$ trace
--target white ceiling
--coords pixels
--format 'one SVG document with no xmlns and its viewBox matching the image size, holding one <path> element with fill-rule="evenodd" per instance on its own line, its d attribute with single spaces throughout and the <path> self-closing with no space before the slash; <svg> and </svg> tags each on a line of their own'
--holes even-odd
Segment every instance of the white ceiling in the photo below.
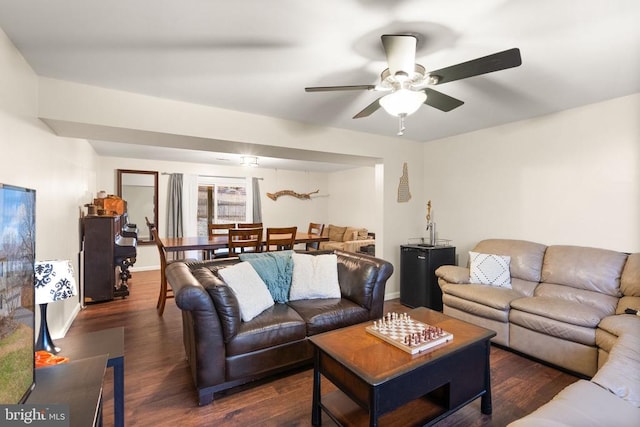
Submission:
<svg viewBox="0 0 640 427">
<path fill-rule="evenodd" d="M 305 86 L 375 84 L 386 65 L 380 41 L 381 34 L 407 32 L 419 34 L 417 62 L 433 70 L 515 47 L 520 48 L 523 63 L 520 67 L 440 85 L 437 90 L 464 101 L 465 105 L 447 113 L 425 106 L 407 119 L 404 139 L 426 141 L 537 116 L 634 93 L 640 92 L 640 1 L 636 0 L 421 0 L 324 0 L 320 1 L 280 0 L 275 1 L 169 0 L 19 0 L 0 0 L 0 25 L 38 75 L 321 125 L 392 136 L 398 131 L 396 119 L 379 110 L 369 117 L 355 120 L 351 117 L 381 95 L 374 92 L 339 92 L 305 93 Z"/>
</svg>

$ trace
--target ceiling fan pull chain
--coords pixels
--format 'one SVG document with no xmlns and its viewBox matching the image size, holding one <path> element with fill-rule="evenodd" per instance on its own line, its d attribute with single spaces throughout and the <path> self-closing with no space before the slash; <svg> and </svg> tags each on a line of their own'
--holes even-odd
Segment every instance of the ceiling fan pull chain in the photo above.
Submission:
<svg viewBox="0 0 640 427">
<path fill-rule="evenodd" d="M 398 116 L 399 120 L 399 126 L 397 135 L 401 137 L 404 133 L 405 129 L 404 120 L 406 116 L 406 114 L 401 114 Z"/>
</svg>

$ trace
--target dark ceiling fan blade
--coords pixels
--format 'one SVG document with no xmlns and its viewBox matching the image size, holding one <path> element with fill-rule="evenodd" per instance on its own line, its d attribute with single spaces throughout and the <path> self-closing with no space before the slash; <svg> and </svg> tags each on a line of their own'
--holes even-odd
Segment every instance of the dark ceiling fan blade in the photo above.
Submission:
<svg viewBox="0 0 640 427">
<path fill-rule="evenodd" d="M 519 66 L 522 63 L 519 48 L 515 48 L 483 57 L 455 65 L 436 70 L 429 73 L 431 77 L 436 77 L 438 81 L 433 84 L 440 84 L 488 73 Z"/>
<path fill-rule="evenodd" d="M 379 102 L 380 98 L 378 98 L 353 117 L 353 119 L 368 117 L 370 115 L 381 107 Z"/>
<path fill-rule="evenodd" d="M 390 74 L 393 75 L 400 71 L 410 75 L 415 71 L 415 59 L 417 43 L 417 38 L 412 35 L 382 35 L 381 38 L 386 56 Z"/>
<path fill-rule="evenodd" d="M 423 89 L 427 95 L 427 98 L 424 103 L 425 104 L 440 110 L 446 112 L 450 111 L 464 104 L 464 102 L 440 92 L 429 88 Z"/>
<path fill-rule="evenodd" d="M 376 86 L 374 85 L 348 85 L 346 86 L 336 86 L 314 87 L 306 87 L 305 90 L 307 92 L 314 92 L 333 91 L 337 91 L 360 90 L 374 90 Z"/>
</svg>

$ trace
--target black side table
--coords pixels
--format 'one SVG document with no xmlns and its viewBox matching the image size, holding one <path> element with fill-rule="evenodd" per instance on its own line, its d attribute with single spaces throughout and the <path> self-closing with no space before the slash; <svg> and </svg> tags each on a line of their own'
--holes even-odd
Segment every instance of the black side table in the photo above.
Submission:
<svg viewBox="0 0 640 427">
<path fill-rule="evenodd" d="M 114 423 L 116 427 L 124 427 L 124 327 L 117 327 L 79 335 L 65 337 L 62 339 L 56 340 L 56 344 L 62 349 L 58 355 L 67 357 L 72 361 L 103 354 L 108 355 L 107 367 L 113 367 L 114 383 Z"/>
<path fill-rule="evenodd" d="M 106 355 L 94 356 L 62 364 L 39 368 L 35 370 L 36 386 L 25 402 L 31 404 L 64 404 L 69 405 L 70 427 L 102 426 L 102 396 L 103 382 L 107 357 Z"/>
</svg>

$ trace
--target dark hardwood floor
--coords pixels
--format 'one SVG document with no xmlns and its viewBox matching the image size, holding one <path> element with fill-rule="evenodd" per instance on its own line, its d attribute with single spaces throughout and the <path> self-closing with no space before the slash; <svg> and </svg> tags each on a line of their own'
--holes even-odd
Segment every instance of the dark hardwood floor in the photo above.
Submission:
<svg viewBox="0 0 640 427">
<path fill-rule="evenodd" d="M 155 307 L 159 289 L 159 271 L 134 272 L 130 283 L 131 295 L 126 299 L 91 305 L 81 311 L 68 332 L 68 336 L 118 326 L 125 326 L 125 390 L 126 426 L 201 426 L 226 425 L 309 426 L 312 391 L 312 370 L 308 369 L 240 389 L 217 398 L 211 405 L 199 407 L 183 349 L 181 315 L 173 300 L 168 300 L 163 318 L 157 315 Z M 502 426 L 531 412 L 548 401 L 563 388 L 576 381 L 576 377 L 494 346 L 491 351 L 493 415 L 481 415 L 479 399 L 437 424 L 441 426 Z M 113 382 L 110 369 L 105 377 L 104 426 L 113 425 Z M 385 303 L 385 311 L 409 310 L 395 300 Z M 323 386 L 323 393 L 335 389 L 327 381 Z M 334 425 L 324 416 L 324 425 Z"/>
</svg>

